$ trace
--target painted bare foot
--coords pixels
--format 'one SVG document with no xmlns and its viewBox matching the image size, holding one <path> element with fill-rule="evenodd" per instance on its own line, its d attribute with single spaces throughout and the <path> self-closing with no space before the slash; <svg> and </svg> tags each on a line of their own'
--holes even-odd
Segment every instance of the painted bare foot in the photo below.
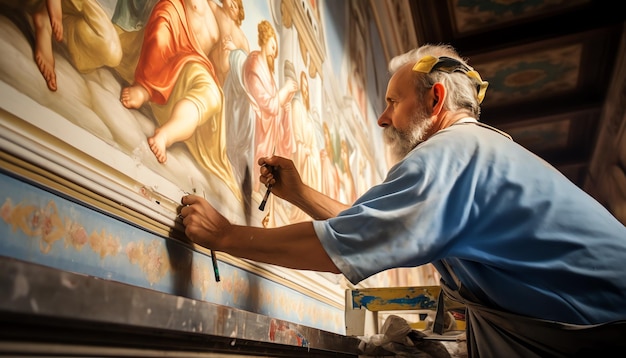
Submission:
<svg viewBox="0 0 626 358">
<path fill-rule="evenodd" d="M 48 12 L 53 35 L 56 41 L 61 42 L 63 38 L 62 9 L 61 0 L 46 0 L 46 5 Z"/>
<path fill-rule="evenodd" d="M 167 159 L 166 148 L 167 150 L 167 135 L 157 127 L 153 136 L 148 138 L 148 143 L 151 150 L 159 163 L 165 163 Z"/>
<path fill-rule="evenodd" d="M 48 88 L 52 91 L 57 91 L 57 86 L 55 68 L 55 61 L 52 48 L 51 35 L 51 25 L 47 14 L 47 10 L 45 8 L 42 10 L 32 14 L 32 17 L 35 29 L 35 35 L 36 39 L 35 44 L 35 62 L 38 68 L 45 80 Z"/>
<path fill-rule="evenodd" d="M 140 85 L 135 84 L 128 87 L 123 88 L 121 94 L 120 100 L 124 107 L 131 109 L 137 109 L 141 107 L 148 99 L 149 95 L 147 91 Z"/>
</svg>

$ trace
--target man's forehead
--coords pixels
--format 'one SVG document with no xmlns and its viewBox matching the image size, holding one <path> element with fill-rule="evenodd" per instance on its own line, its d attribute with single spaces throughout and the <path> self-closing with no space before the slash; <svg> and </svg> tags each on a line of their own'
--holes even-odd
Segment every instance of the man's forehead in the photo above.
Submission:
<svg viewBox="0 0 626 358">
<path fill-rule="evenodd" d="M 388 83 L 387 94 L 391 92 L 396 92 L 404 90 L 412 81 L 414 75 L 411 69 L 412 65 L 410 64 L 406 64 L 393 74 Z"/>
</svg>

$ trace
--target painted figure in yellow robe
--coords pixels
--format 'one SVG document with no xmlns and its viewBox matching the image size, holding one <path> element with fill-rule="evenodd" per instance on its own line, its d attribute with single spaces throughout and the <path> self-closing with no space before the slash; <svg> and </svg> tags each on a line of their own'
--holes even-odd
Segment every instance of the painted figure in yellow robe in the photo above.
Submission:
<svg viewBox="0 0 626 358">
<path fill-rule="evenodd" d="M 165 163 L 167 159 L 167 149 L 174 143 L 183 141 L 197 162 L 224 182 L 241 201 L 241 193 L 236 184 L 231 166 L 226 156 L 223 105 L 224 97 L 216 76 L 213 65 L 207 56 L 219 38 L 219 29 L 212 10 L 206 0 L 161 0 L 155 6 L 145 27 L 143 45 L 135 72 L 134 84 L 121 90 L 121 103 L 128 108 L 138 108 L 148 101 L 159 125 L 152 136 L 148 137 L 148 144 L 159 163 Z"/>
</svg>

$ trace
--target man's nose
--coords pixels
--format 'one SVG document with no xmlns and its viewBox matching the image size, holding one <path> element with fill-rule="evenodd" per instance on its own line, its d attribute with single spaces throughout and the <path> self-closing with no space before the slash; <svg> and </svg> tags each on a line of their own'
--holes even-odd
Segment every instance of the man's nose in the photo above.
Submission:
<svg viewBox="0 0 626 358">
<path fill-rule="evenodd" d="M 390 117 L 388 115 L 388 109 L 390 108 L 386 108 L 384 112 L 379 116 L 377 123 L 380 127 L 384 127 L 382 128 L 389 126 L 391 123 Z"/>
</svg>

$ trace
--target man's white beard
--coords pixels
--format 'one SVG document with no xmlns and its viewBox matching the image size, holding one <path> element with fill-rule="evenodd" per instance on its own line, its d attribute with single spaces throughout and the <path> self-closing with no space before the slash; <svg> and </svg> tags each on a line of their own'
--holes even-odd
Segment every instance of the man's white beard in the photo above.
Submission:
<svg viewBox="0 0 626 358">
<path fill-rule="evenodd" d="M 409 152 L 426 139 L 426 135 L 433 125 L 429 118 L 421 113 L 415 113 L 411 119 L 411 126 L 406 130 L 401 131 L 391 126 L 385 127 L 383 131 L 384 140 L 389 146 L 392 158 L 395 163 L 403 159 Z"/>
</svg>

